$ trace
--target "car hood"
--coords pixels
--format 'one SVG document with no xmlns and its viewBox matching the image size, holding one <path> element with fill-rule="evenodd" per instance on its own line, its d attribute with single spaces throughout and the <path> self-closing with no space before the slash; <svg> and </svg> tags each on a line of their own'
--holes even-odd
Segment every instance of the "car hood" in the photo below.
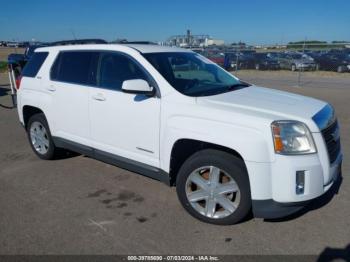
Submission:
<svg viewBox="0 0 350 262">
<path fill-rule="evenodd" d="M 267 118 L 269 121 L 274 120 L 295 120 L 307 123 L 312 132 L 319 132 L 318 128 L 312 120 L 312 117 L 324 107 L 328 103 L 308 97 L 272 89 L 255 86 L 249 86 L 249 87 L 213 96 L 205 97 L 199 97 L 196 102 L 206 106 L 210 106 L 227 111 L 235 112 L 240 111 L 248 115 L 259 116 L 263 118 Z"/>
</svg>

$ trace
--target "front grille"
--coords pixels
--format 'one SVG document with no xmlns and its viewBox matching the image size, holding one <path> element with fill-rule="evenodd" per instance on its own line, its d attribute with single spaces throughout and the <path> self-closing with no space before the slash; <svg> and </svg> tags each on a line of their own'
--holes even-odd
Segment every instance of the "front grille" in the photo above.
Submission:
<svg viewBox="0 0 350 262">
<path fill-rule="evenodd" d="M 339 131 L 339 126 L 337 120 L 330 125 L 326 128 L 321 131 L 326 144 L 330 162 L 332 164 L 336 159 L 341 149 Z"/>
</svg>

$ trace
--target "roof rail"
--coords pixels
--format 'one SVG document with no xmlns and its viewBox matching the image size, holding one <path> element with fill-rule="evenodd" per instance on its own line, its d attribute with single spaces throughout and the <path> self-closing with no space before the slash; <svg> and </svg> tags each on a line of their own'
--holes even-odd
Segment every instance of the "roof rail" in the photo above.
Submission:
<svg viewBox="0 0 350 262">
<path fill-rule="evenodd" d="M 87 44 L 106 44 L 108 43 L 104 40 L 100 39 L 77 39 L 75 40 L 65 40 L 61 41 L 53 42 L 49 44 L 51 46 L 66 45 L 70 45 Z"/>
<path fill-rule="evenodd" d="M 137 44 L 152 45 L 157 45 L 157 43 L 150 41 L 135 41 L 119 40 L 121 41 L 116 41 L 113 43 L 124 44 Z"/>
</svg>

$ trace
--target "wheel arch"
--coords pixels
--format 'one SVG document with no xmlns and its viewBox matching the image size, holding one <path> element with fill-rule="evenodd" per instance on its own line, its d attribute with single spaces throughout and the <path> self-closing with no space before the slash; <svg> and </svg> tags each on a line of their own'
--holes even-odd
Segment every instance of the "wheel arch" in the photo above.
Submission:
<svg viewBox="0 0 350 262">
<path fill-rule="evenodd" d="M 24 105 L 22 109 L 23 119 L 24 124 L 23 122 L 25 128 L 27 128 L 27 125 L 29 120 L 33 115 L 41 113 L 45 115 L 45 114 L 42 109 L 39 108 L 34 106 L 28 105 Z"/>
<path fill-rule="evenodd" d="M 224 152 L 228 153 L 242 160 L 245 166 L 244 160 L 241 154 L 234 149 L 217 144 L 212 143 L 198 140 L 185 138 L 181 138 L 176 141 L 173 145 L 170 156 L 170 166 L 169 171 L 170 185 L 175 187 L 176 178 L 179 170 L 183 163 L 192 155 L 197 152 L 201 150 L 208 149 L 213 149 Z M 245 165 L 246 171 L 247 169 Z"/>
</svg>

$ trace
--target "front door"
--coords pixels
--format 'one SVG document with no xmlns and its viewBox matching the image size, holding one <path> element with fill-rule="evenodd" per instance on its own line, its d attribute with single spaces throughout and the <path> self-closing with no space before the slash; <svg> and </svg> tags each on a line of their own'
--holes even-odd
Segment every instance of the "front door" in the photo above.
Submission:
<svg viewBox="0 0 350 262">
<path fill-rule="evenodd" d="M 148 97 L 144 95 L 137 95 L 122 92 L 121 88 L 123 81 L 133 79 L 142 79 L 149 81 L 148 77 L 140 65 L 127 55 L 117 52 L 101 52 L 97 72 L 97 87 L 90 88 L 89 98 L 91 135 L 93 147 L 99 150 L 110 153 L 114 155 L 130 159 L 155 167 L 159 167 L 159 139 L 160 117 L 160 99 L 156 97 Z"/>
</svg>

